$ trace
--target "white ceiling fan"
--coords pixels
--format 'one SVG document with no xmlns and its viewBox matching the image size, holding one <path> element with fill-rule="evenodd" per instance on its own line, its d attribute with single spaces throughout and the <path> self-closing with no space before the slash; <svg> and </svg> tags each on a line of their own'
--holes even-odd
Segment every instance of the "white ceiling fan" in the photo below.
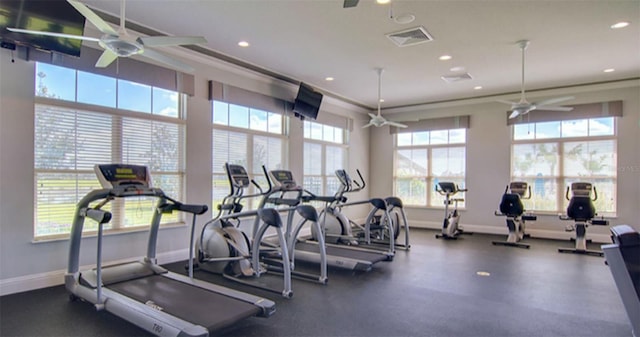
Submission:
<svg viewBox="0 0 640 337">
<path fill-rule="evenodd" d="M 380 127 L 387 125 L 403 128 L 407 127 L 406 125 L 396 122 L 386 120 L 381 114 L 381 80 L 382 74 L 384 70 L 383 68 L 377 68 L 378 78 L 378 97 L 377 114 L 368 113 L 371 118 L 368 124 L 364 125 L 363 128 L 366 128 L 371 126 Z"/>
<path fill-rule="evenodd" d="M 517 42 L 517 44 L 520 48 L 522 52 L 522 71 L 521 94 L 520 102 L 516 102 L 501 100 L 497 101 L 499 102 L 511 105 L 511 113 L 509 117 L 510 119 L 527 114 L 532 111 L 538 109 L 538 110 L 559 111 L 569 111 L 573 110 L 573 107 L 556 106 L 552 105 L 569 100 L 574 99 L 574 96 L 568 96 L 549 99 L 537 102 L 528 102 L 525 97 L 525 51 L 529 44 L 529 40 L 522 40 Z"/>
<path fill-rule="evenodd" d="M 175 69 L 187 72 L 193 72 L 194 70 L 191 66 L 147 47 L 159 47 L 185 45 L 207 43 L 205 37 L 191 36 L 162 36 L 140 37 L 136 38 L 128 34 L 125 28 L 125 0 L 121 0 L 120 11 L 120 25 L 118 31 L 115 30 L 86 5 L 78 1 L 72 0 L 66 0 L 103 34 L 100 38 L 49 32 L 28 30 L 16 28 L 6 28 L 14 32 L 77 39 L 96 42 L 105 50 L 96 63 L 96 67 L 106 67 L 119 57 L 127 57 L 135 55 L 140 55 L 170 66 Z"/>
</svg>

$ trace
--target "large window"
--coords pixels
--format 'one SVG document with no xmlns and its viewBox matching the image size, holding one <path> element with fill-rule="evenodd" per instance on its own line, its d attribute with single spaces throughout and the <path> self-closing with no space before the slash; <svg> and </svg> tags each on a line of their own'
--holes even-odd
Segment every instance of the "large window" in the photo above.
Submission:
<svg viewBox="0 0 640 337">
<path fill-rule="evenodd" d="M 396 133 L 396 143 L 394 163 L 394 176 L 395 194 L 402 199 L 406 205 L 425 206 L 442 206 L 444 201 L 443 197 L 435 191 L 435 187 L 439 181 L 452 181 L 464 189 L 466 168 L 466 129 L 451 129 L 447 130 L 439 130 Z M 464 207 L 464 203 L 460 203 L 460 207 Z"/>
<path fill-rule="evenodd" d="M 249 173 L 264 189 L 267 185 L 262 169 L 262 164 L 269 170 L 282 169 L 286 167 L 286 140 L 284 122 L 284 117 L 280 114 L 214 100 L 212 109 L 213 157 L 212 174 L 213 206 L 216 207 L 229 192 L 229 185 L 227 176 L 224 169 L 224 164 L 227 163 L 243 165 Z M 250 208 L 253 200 L 248 200 Z M 254 192 L 253 185 L 249 192 Z"/>
<path fill-rule="evenodd" d="M 339 169 L 347 169 L 347 147 L 348 131 L 345 129 L 317 123 L 309 121 L 304 121 L 304 156 L 303 160 L 304 166 L 304 173 L 303 184 L 304 188 L 318 195 L 332 195 L 336 193 L 340 185 L 339 181 L 335 175 L 335 171 Z"/>
<path fill-rule="evenodd" d="M 532 188 L 532 198 L 524 203 L 528 210 L 554 213 L 565 212 L 568 202 L 565 197 L 566 189 L 572 182 L 583 181 L 592 183 L 597 189 L 598 199 L 595 203 L 596 211 L 602 215 L 616 215 L 616 176 L 617 168 L 616 151 L 617 143 L 615 121 L 614 117 L 518 124 L 513 126 L 513 134 L 511 168 L 512 180 L 527 181 Z"/>
<path fill-rule="evenodd" d="M 185 125 L 181 112 L 182 94 L 141 84 L 37 62 L 35 84 L 36 99 L 35 110 L 34 168 L 35 174 L 35 238 L 47 238 L 69 234 L 76 203 L 91 190 L 101 188 L 92 167 L 97 164 L 123 163 L 149 166 L 154 186 L 163 189 L 168 196 L 182 200 L 184 173 L 184 141 Z M 149 225 L 156 200 L 145 198 L 123 200 L 115 200 L 109 206 L 114 218 L 105 228 L 112 230 L 120 230 Z M 177 213 L 163 217 L 163 223 L 181 221 Z M 87 222 L 84 231 L 95 231 L 97 226 L 94 222 Z"/>
</svg>

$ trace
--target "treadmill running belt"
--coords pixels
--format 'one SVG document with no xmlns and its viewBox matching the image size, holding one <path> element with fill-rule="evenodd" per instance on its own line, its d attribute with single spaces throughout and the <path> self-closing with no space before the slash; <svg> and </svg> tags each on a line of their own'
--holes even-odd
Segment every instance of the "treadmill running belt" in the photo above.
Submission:
<svg viewBox="0 0 640 337">
<path fill-rule="evenodd" d="M 160 307 L 162 311 L 189 322 L 205 327 L 211 332 L 230 325 L 242 319 L 256 315 L 260 313 L 260 308 L 254 305 L 231 297 L 158 275 L 132 280 L 110 285 L 108 288 L 143 303 L 149 303 Z"/>
<path fill-rule="evenodd" d="M 373 264 L 382 261 L 387 260 L 387 256 L 380 253 L 363 251 L 354 249 L 344 248 L 333 246 L 326 246 L 325 248 L 327 256 L 334 256 L 343 257 L 365 261 L 371 262 Z M 317 245 L 312 243 L 301 242 L 297 242 L 295 246 L 296 249 L 312 252 L 317 252 L 318 250 Z"/>
</svg>

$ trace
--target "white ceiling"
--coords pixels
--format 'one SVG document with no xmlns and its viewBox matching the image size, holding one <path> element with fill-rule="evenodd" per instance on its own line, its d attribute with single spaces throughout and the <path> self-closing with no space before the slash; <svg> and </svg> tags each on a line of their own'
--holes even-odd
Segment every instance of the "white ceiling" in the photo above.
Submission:
<svg viewBox="0 0 640 337">
<path fill-rule="evenodd" d="M 416 19 L 410 24 L 400 24 L 390 18 L 390 5 L 380 5 L 371 0 L 360 0 L 358 7 L 344 9 L 340 0 L 129 0 L 125 3 L 127 20 L 170 35 L 203 35 L 208 41 L 207 48 L 282 75 L 287 78 L 308 83 L 326 93 L 372 108 L 377 105 L 377 66 L 385 69 L 382 80 L 383 108 L 387 108 L 484 96 L 519 92 L 521 77 L 521 53 L 516 41 L 526 39 L 531 41 L 526 54 L 526 89 L 531 90 L 640 78 L 640 1 L 597 0 L 593 1 L 490 0 L 480 1 L 392 0 L 393 17 L 411 13 Z M 414 46 L 397 47 L 384 34 L 423 25 L 435 40 Z M 119 0 L 83 0 L 90 7 L 119 16 Z M 447 83 L 440 76 L 458 74 L 451 67 L 463 67 L 473 78 L 467 81 Z M 630 21 L 631 26 L 615 30 L 609 27 L 618 21 Z M 247 48 L 241 48 L 237 44 L 242 39 L 252 44 Z M 453 56 L 450 61 L 439 61 L 438 57 L 445 54 Z M 613 73 L 602 72 L 608 68 L 616 68 Z M 335 77 L 333 82 L 324 81 L 327 76 Z M 482 90 L 474 90 L 474 86 L 483 86 Z"/>
</svg>

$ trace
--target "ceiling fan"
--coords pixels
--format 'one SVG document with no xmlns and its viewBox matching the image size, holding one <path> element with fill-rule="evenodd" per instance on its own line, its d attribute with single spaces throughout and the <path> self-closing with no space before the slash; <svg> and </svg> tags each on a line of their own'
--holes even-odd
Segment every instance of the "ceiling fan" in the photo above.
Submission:
<svg viewBox="0 0 640 337">
<path fill-rule="evenodd" d="M 364 125 L 363 128 L 366 128 L 371 126 L 380 127 L 387 125 L 393 126 L 401 128 L 406 128 L 407 126 L 403 124 L 396 122 L 386 120 L 381 114 L 381 80 L 382 74 L 384 70 L 383 68 L 379 68 L 375 70 L 377 70 L 378 76 L 378 99 L 377 114 L 368 113 L 371 118 L 368 124 Z"/>
<path fill-rule="evenodd" d="M 99 38 L 50 32 L 29 30 L 14 28 L 6 28 L 11 31 L 21 33 L 77 39 L 96 42 L 105 50 L 96 63 L 96 67 L 102 68 L 106 67 L 119 57 L 127 57 L 135 55 L 140 55 L 165 64 L 170 66 L 175 69 L 187 72 L 193 72 L 194 70 L 191 66 L 147 47 L 159 47 L 185 45 L 207 43 L 205 37 L 191 36 L 161 36 L 141 37 L 135 38 L 129 35 L 125 28 L 125 0 L 121 0 L 120 11 L 120 25 L 118 31 L 115 30 L 86 5 L 78 1 L 72 0 L 66 0 L 104 35 Z"/>
<path fill-rule="evenodd" d="M 521 93 L 521 97 L 519 102 L 500 100 L 498 102 L 511 105 L 511 112 L 509 119 L 515 118 L 519 116 L 525 115 L 532 111 L 537 109 L 551 111 L 569 111 L 573 110 L 573 107 L 556 106 L 552 105 L 569 100 L 574 99 L 574 96 L 568 96 L 549 99 L 537 102 L 528 102 L 525 97 L 525 51 L 529 44 L 529 40 L 522 40 L 517 42 L 517 44 L 520 48 L 522 52 L 522 72 Z"/>
</svg>

